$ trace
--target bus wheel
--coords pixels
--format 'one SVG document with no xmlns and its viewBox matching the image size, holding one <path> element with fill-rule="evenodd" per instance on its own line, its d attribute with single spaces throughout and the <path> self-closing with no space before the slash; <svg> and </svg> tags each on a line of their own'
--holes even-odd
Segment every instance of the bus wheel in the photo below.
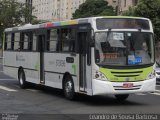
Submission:
<svg viewBox="0 0 160 120">
<path fill-rule="evenodd" d="M 64 79 L 64 84 L 63 88 L 65 97 L 70 100 L 73 100 L 75 95 L 74 89 L 74 85 L 71 77 L 70 76 L 66 76 L 65 81 Z"/>
<path fill-rule="evenodd" d="M 26 88 L 27 84 L 24 71 L 22 70 L 21 69 L 18 75 L 19 77 L 18 76 L 19 82 L 19 84 L 22 89 Z"/>
<path fill-rule="evenodd" d="M 129 96 L 129 94 L 123 94 L 121 95 L 115 95 L 115 97 L 116 97 L 118 101 L 122 101 L 126 100 Z"/>
</svg>

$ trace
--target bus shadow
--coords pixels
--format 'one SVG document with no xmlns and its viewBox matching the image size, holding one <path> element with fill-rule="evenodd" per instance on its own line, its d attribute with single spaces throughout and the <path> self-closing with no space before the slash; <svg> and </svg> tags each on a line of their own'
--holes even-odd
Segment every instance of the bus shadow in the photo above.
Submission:
<svg viewBox="0 0 160 120">
<path fill-rule="evenodd" d="M 129 100 L 130 96 L 129 97 L 127 100 L 123 101 L 118 101 L 114 96 L 114 95 L 97 96 L 89 96 L 81 94 L 76 94 L 76 98 L 75 99 L 71 101 L 72 100 L 69 100 L 68 101 L 76 103 L 89 105 L 96 106 L 105 106 L 103 105 L 108 106 L 135 106 L 139 105 L 143 106 L 147 105 L 145 103 L 132 101 L 130 99 Z M 67 100 L 64 96 L 63 91 L 63 90 L 58 89 L 44 86 L 31 84 L 30 87 L 30 88 L 40 90 L 41 92 L 42 93 L 50 95 L 54 95 L 54 96 L 62 99 Z"/>
<path fill-rule="evenodd" d="M 81 99 L 80 97 L 78 101 L 81 102 L 83 101 L 85 104 L 99 106 L 105 106 L 103 105 L 112 106 L 133 106 L 142 105 L 142 106 L 147 104 L 142 103 L 140 103 L 133 101 L 129 100 L 129 97 L 128 99 L 124 101 L 120 101 L 116 99 L 113 95 L 107 95 L 105 96 L 82 96 Z"/>
</svg>

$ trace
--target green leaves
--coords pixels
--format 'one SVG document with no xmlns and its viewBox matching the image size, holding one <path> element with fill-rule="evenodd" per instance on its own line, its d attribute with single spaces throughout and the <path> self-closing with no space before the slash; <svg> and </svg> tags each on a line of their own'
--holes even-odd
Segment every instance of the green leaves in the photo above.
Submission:
<svg viewBox="0 0 160 120">
<path fill-rule="evenodd" d="M 4 0 L 0 1 L 1 6 L 0 9 L 0 22 L 2 26 L 2 23 L 4 27 L 12 27 L 17 25 L 21 23 L 22 22 L 21 18 L 22 19 L 23 14 L 21 10 L 24 9 L 24 6 L 23 6 L 14 0 Z"/>
<path fill-rule="evenodd" d="M 159 15 L 160 11 L 160 0 L 139 0 L 139 2 L 136 7 L 133 7 L 131 8 L 127 11 L 122 14 L 125 15 L 132 16 L 136 16 L 145 17 L 151 19 L 151 20 L 153 24 L 154 30 L 156 41 L 160 41 L 160 13 Z"/>
<path fill-rule="evenodd" d="M 103 0 L 85 0 L 87 1 L 78 7 L 80 8 L 76 10 L 74 14 L 73 12 L 73 17 L 74 19 L 79 18 L 89 17 L 94 16 L 110 15 L 114 15 L 117 13 L 115 13 L 113 8 L 112 6 L 108 6 L 108 2 L 107 2 Z"/>
<path fill-rule="evenodd" d="M 12 27 L 20 25 L 27 23 L 32 20 L 33 16 L 31 15 L 31 11 L 29 10 L 31 10 L 30 6 L 28 6 L 24 3 L 25 4 L 17 2 L 17 0 L 0 0 L 0 38 L 1 40 L 2 39 L 2 34 L 5 28 Z M 0 42 L 2 41 L 0 40 Z"/>
</svg>

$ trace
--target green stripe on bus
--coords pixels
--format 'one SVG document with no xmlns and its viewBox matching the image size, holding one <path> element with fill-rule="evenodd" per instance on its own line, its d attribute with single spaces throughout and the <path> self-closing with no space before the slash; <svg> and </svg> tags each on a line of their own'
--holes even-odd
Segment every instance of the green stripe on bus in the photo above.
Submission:
<svg viewBox="0 0 160 120">
<path fill-rule="evenodd" d="M 134 82 L 139 81 L 145 80 L 147 79 L 149 74 L 152 72 L 153 72 L 153 67 L 146 67 L 148 68 L 135 69 L 119 70 L 114 69 L 100 68 L 99 71 L 105 75 L 109 81 L 114 82 L 125 82 L 126 80 L 131 81 L 136 81 Z"/>
<path fill-rule="evenodd" d="M 72 67 L 74 75 L 76 75 L 76 65 L 74 64 L 73 63 Z"/>
<path fill-rule="evenodd" d="M 39 70 L 40 66 L 40 64 L 38 60 L 37 63 L 35 65 L 35 69 L 38 70 Z"/>
</svg>

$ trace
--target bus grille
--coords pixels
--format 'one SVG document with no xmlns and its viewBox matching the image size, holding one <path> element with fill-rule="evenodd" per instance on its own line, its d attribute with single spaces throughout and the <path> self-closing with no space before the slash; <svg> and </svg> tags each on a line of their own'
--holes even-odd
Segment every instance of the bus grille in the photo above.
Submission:
<svg viewBox="0 0 160 120">
<path fill-rule="evenodd" d="M 135 71 L 133 72 L 110 72 L 116 77 L 135 77 L 140 76 L 140 74 L 144 71 Z"/>
</svg>

